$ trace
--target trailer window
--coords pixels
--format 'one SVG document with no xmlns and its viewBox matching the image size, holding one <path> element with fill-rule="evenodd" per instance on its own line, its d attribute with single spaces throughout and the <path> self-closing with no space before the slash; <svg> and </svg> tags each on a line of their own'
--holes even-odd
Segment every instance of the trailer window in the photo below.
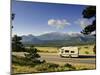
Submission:
<svg viewBox="0 0 100 75">
<path fill-rule="evenodd" d="M 71 53 L 75 53 L 75 51 L 71 51 Z"/>
<path fill-rule="evenodd" d="M 65 50 L 66 53 L 69 53 L 69 50 Z"/>
</svg>

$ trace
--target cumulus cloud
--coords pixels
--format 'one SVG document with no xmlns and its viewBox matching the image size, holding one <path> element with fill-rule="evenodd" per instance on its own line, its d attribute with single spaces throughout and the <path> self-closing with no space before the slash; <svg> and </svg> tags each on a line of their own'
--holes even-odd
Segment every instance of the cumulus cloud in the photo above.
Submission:
<svg viewBox="0 0 100 75">
<path fill-rule="evenodd" d="M 78 20 L 74 22 L 79 25 L 80 25 L 83 30 L 87 25 L 91 24 L 90 23 L 88 19 L 85 19 L 81 18 L 83 19 L 78 19 Z"/>
<path fill-rule="evenodd" d="M 71 24 L 65 19 L 59 20 L 61 19 L 49 19 L 48 21 L 48 25 L 54 27 L 56 27 L 58 29 L 62 29 L 66 26 Z"/>
</svg>

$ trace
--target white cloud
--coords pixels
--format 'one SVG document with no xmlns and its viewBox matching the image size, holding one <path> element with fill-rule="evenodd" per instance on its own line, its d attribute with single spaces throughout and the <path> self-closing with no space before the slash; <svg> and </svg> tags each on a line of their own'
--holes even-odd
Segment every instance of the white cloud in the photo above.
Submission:
<svg viewBox="0 0 100 75">
<path fill-rule="evenodd" d="M 88 19 L 80 18 L 82 19 L 78 19 L 78 20 L 74 22 L 79 25 L 80 25 L 83 30 L 87 25 L 91 24 L 90 23 Z"/>
<path fill-rule="evenodd" d="M 66 26 L 71 24 L 65 19 L 59 20 L 61 19 L 49 19 L 48 21 L 48 25 L 54 27 L 56 27 L 58 29 L 62 29 Z"/>
</svg>

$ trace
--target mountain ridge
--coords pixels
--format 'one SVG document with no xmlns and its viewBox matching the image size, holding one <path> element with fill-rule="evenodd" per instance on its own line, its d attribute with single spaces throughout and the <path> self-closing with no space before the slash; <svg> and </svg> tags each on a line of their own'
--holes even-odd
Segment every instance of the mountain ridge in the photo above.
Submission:
<svg viewBox="0 0 100 75">
<path fill-rule="evenodd" d="M 67 33 L 63 33 L 59 32 L 61 33 L 57 32 L 50 32 L 52 33 L 47 33 L 37 36 L 31 35 L 33 34 L 20 36 L 22 37 L 22 43 L 26 44 L 24 43 L 31 44 L 49 44 L 47 43 L 52 44 L 65 44 L 63 43 L 68 44 L 68 43 L 72 44 L 77 43 L 75 44 L 80 43 L 95 43 L 95 38 L 96 40 L 95 36 L 91 35 L 84 35 L 80 33 L 69 33 L 71 34 Z"/>
</svg>

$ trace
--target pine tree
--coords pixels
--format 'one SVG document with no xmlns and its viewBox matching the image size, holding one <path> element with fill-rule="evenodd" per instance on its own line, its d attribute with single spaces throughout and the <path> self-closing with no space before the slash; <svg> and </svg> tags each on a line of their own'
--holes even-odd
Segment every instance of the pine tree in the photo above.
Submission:
<svg viewBox="0 0 100 75">
<path fill-rule="evenodd" d="M 12 39 L 12 50 L 18 52 L 24 51 L 25 50 L 24 46 L 21 41 L 22 39 L 23 38 L 16 36 L 18 35 L 14 35 L 14 37 Z"/>
<path fill-rule="evenodd" d="M 86 6 L 86 10 L 85 8 L 82 13 L 83 17 L 84 18 L 88 19 L 92 19 L 94 16 L 94 19 L 92 23 L 92 24 L 86 26 L 81 32 L 82 33 L 86 35 L 91 34 L 91 32 L 95 31 L 96 29 L 96 7 L 94 6 L 88 6 L 87 8 Z M 96 34 L 95 33 L 95 35 L 96 35 Z"/>
<path fill-rule="evenodd" d="M 86 26 L 81 32 L 81 33 L 86 35 L 90 34 L 95 31 L 96 31 L 96 6 L 88 6 L 87 8 L 86 6 L 86 10 L 85 8 L 82 13 L 83 17 L 84 18 L 90 19 L 93 18 L 95 19 L 93 21 L 92 24 Z M 96 44 L 93 49 L 93 52 L 96 53 Z M 96 33 L 93 35 L 96 36 Z"/>
<path fill-rule="evenodd" d="M 33 46 L 32 45 L 28 51 L 29 52 L 24 54 L 26 58 L 34 62 L 40 61 L 36 59 L 40 58 L 40 56 L 37 52 L 37 49 Z"/>
</svg>

